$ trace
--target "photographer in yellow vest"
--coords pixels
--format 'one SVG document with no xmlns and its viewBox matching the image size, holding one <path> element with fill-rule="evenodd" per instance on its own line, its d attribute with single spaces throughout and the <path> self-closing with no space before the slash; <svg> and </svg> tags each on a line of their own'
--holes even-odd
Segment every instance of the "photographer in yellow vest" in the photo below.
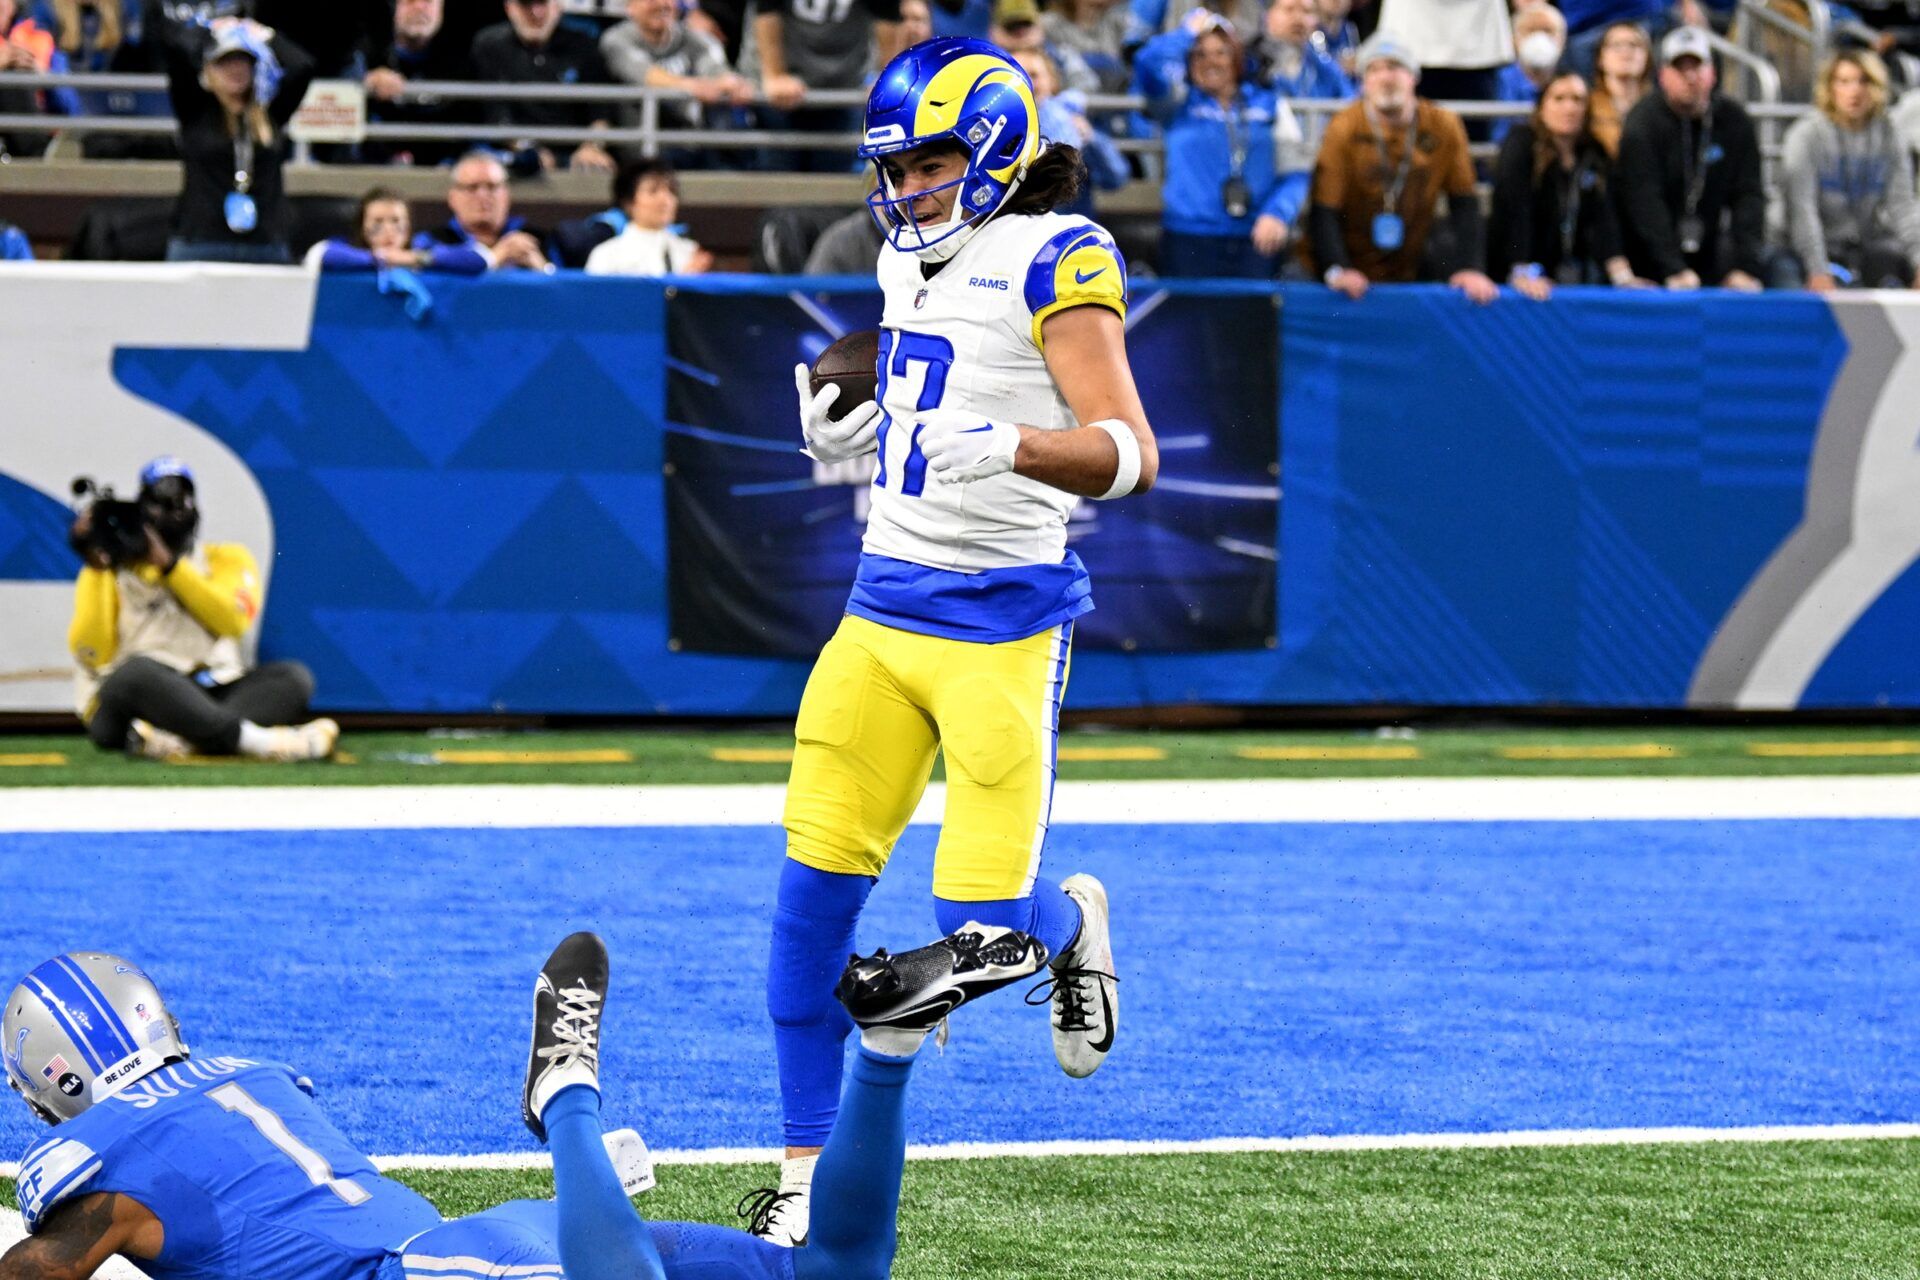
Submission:
<svg viewBox="0 0 1920 1280">
<path fill-rule="evenodd" d="M 263 603 L 257 561 L 248 548 L 235 544 L 194 545 L 200 516 L 192 473 L 182 461 L 163 456 L 142 469 L 139 496 L 130 503 L 100 491 L 70 527 L 70 542 L 85 564 L 78 577 L 68 645 L 76 661 L 76 704 L 92 741 L 100 748 L 158 760 L 196 755 L 239 755 L 275 761 L 318 760 L 332 755 L 339 729 L 331 719 L 308 720 L 314 678 L 298 662 L 276 662 L 248 669 L 239 643 L 259 618 Z M 93 493 L 91 481 L 76 481 L 76 493 Z"/>
</svg>

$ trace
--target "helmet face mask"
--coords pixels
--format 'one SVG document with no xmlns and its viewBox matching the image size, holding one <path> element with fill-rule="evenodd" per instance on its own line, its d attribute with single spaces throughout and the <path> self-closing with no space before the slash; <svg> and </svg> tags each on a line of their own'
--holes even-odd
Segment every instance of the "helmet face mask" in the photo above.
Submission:
<svg viewBox="0 0 1920 1280">
<path fill-rule="evenodd" d="M 963 171 L 958 177 L 902 195 L 898 183 L 888 171 L 888 163 L 895 157 L 885 156 L 873 159 L 879 182 L 867 198 L 869 210 L 897 248 L 918 254 L 927 253 L 967 224 L 975 216 L 968 206 L 969 172 Z M 953 191 L 948 214 L 937 221 L 922 222 L 912 207 L 926 198 Z M 972 188 L 976 203 L 985 188 L 974 182 Z"/>
<path fill-rule="evenodd" d="M 1010 197 L 1043 147 L 1031 85 L 1021 67 L 990 43 L 966 39 L 938 39 L 920 44 L 896 57 L 881 74 L 869 96 L 860 155 L 876 164 L 880 184 L 869 200 L 869 209 L 894 248 L 934 262 L 950 258 Z M 887 172 L 886 161 L 940 142 L 954 147 L 967 158 L 962 177 L 907 196 L 899 193 Z M 913 202 L 953 187 L 952 211 L 942 223 L 924 224 L 912 213 Z"/>
<path fill-rule="evenodd" d="M 9 1083 L 42 1120 L 54 1125 L 69 1120 L 169 1062 L 187 1058 L 190 1052 L 179 1034 L 179 1024 L 146 974 L 122 958 L 98 952 L 76 952 L 53 958 L 32 971 L 9 995 L 0 1025 L 0 1053 Z"/>
</svg>

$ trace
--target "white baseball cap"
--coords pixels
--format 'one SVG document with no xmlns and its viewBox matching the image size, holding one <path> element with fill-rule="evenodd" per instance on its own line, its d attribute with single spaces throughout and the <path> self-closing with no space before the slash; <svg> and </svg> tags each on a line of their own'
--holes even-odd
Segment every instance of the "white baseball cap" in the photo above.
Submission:
<svg viewBox="0 0 1920 1280">
<path fill-rule="evenodd" d="M 1704 29 L 1693 26 L 1680 26 L 1669 32 L 1662 41 L 1660 51 L 1662 65 L 1670 65 L 1684 57 L 1692 57 L 1704 62 L 1711 62 L 1713 52 L 1708 34 Z"/>
</svg>

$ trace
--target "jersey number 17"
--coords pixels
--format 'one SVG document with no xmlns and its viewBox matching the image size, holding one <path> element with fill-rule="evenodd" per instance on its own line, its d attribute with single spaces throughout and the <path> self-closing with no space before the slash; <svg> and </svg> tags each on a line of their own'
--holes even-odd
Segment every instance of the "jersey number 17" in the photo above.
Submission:
<svg viewBox="0 0 1920 1280">
<path fill-rule="evenodd" d="M 879 339 L 878 381 L 880 402 L 885 405 L 891 378 L 907 376 L 910 366 L 917 363 L 926 367 L 915 409 L 917 413 L 939 408 L 955 356 L 951 342 L 943 338 L 928 334 L 881 329 Z M 920 496 L 925 489 L 927 461 L 919 446 L 920 426 L 914 424 L 898 490 L 905 496 Z M 877 432 L 879 463 L 873 483 L 879 488 L 888 487 L 887 435 L 892 423 L 891 415 L 883 413 Z"/>
</svg>

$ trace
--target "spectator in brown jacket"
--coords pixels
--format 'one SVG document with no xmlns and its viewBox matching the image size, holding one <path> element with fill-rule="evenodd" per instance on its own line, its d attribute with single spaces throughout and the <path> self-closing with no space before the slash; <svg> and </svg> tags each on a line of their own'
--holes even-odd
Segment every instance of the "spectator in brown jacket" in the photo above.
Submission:
<svg viewBox="0 0 1920 1280">
<path fill-rule="evenodd" d="M 1497 297 L 1497 288 L 1481 268 L 1485 236 L 1465 130 L 1459 116 L 1415 96 L 1420 66 L 1409 50 L 1395 38 L 1377 33 L 1362 46 L 1356 59 L 1362 82 L 1361 98 L 1332 118 L 1320 149 L 1312 180 L 1305 261 L 1331 288 L 1358 299 L 1372 283 L 1444 279 L 1479 304 Z M 1449 241 L 1444 256 L 1431 241 L 1441 196 L 1447 196 Z"/>
</svg>

